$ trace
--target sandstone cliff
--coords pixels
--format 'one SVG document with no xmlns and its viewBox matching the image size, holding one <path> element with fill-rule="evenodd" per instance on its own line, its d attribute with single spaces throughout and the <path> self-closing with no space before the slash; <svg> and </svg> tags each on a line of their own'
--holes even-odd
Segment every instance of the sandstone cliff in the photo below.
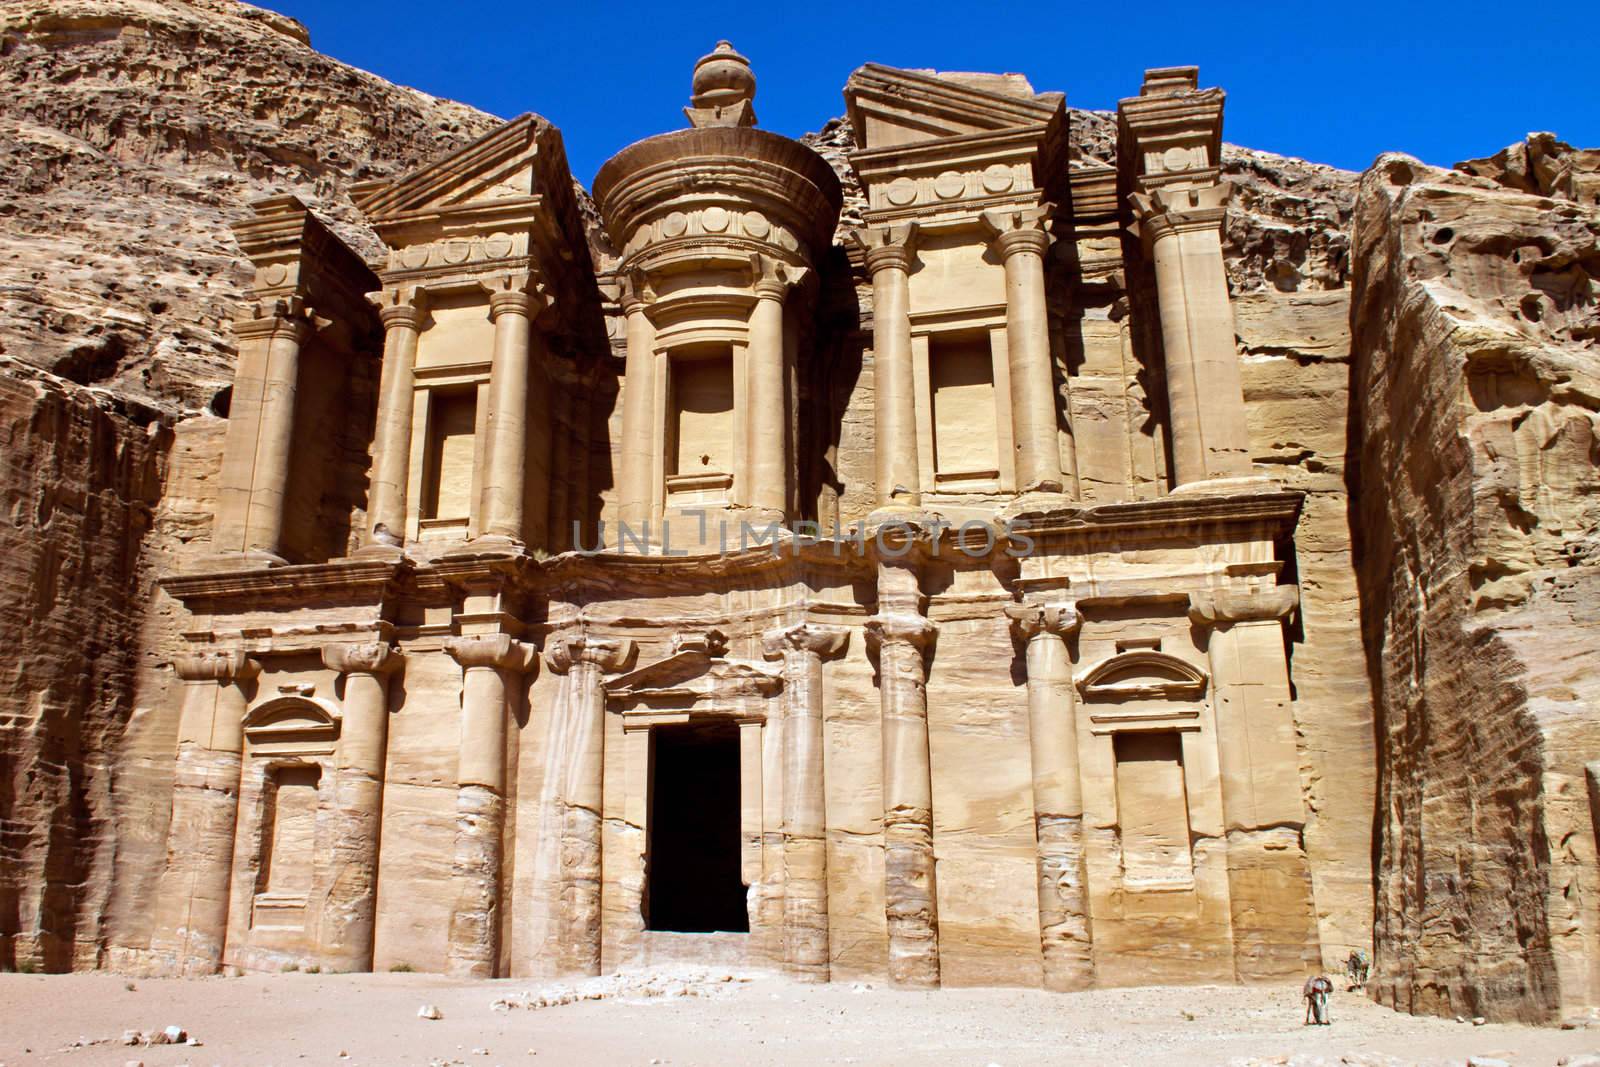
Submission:
<svg viewBox="0 0 1600 1067">
<path fill-rule="evenodd" d="M 1600 274 L 1600 212 L 1596 208 L 1593 153 L 1573 153 L 1545 134 L 1493 157 L 1462 166 L 1482 178 L 1433 169 L 1403 156 L 1384 156 L 1363 178 L 1357 204 L 1353 261 L 1355 367 L 1351 385 L 1364 635 L 1380 714 L 1379 860 L 1376 983 L 1381 998 L 1408 1010 L 1539 1019 L 1592 1002 L 1597 993 L 1595 805 L 1600 733 L 1593 710 L 1600 695 L 1600 580 L 1596 412 L 1600 410 L 1600 319 L 1593 279 Z"/>
<path fill-rule="evenodd" d="M 0 532 L 0 691 L 0 967 L 91 967 L 105 959 L 112 864 L 158 867 L 166 816 L 141 779 L 170 773 L 172 738 L 164 669 L 171 610 L 152 584 L 165 554 L 180 543 L 208 536 L 208 500 L 170 492 L 176 484 L 200 484 L 218 460 L 225 403 L 236 348 L 224 324 L 249 277 L 227 227 L 253 197 L 291 191 L 312 205 L 360 250 L 376 249 L 342 192 L 349 183 L 415 165 L 487 130 L 496 118 L 387 83 L 316 53 L 296 21 L 229 0 L 34 0 L 0 7 L 0 282 L 0 498 L 7 520 Z M 113 822 L 113 793 L 126 804 Z M 126 912 L 141 911 L 135 891 Z"/>
</svg>

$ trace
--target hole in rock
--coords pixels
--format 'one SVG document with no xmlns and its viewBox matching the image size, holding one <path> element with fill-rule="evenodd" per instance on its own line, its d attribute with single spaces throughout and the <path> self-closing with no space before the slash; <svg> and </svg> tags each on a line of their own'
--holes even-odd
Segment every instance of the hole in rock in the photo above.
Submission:
<svg viewBox="0 0 1600 1067">
<path fill-rule="evenodd" d="M 232 385 L 219 389 L 211 399 L 208 405 L 208 413 L 221 418 L 228 418 L 231 408 Z"/>
<path fill-rule="evenodd" d="M 646 912 L 648 928 L 655 931 L 696 932 L 728 931 L 747 932 L 746 888 L 741 879 L 740 788 L 740 751 L 738 727 L 731 725 L 659 727 L 652 731 L 652 748 Z"/>
<path fill-rule="evenodd" d="M 1443 245 L 1449 243 L 1455 236 L 1453 229 L 1449 227 L 1443 227 L 1436 231 L 1433 237 L 1434 244 Z"/>
</svg>

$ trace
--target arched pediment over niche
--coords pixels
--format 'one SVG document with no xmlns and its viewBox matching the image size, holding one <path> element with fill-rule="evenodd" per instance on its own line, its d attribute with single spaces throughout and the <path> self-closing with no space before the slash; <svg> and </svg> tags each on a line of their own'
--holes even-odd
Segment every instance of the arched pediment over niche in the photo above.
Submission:
<svg viewBox="0 0 1600 1067">
<path fill-rule="evenodd" d="M 339 737 L 340 714 L 336 706 L 324 699 L 302 696 L 284 696 L 267 701 L 249 711 L 243 720 L 244 732 L 252 754 L 280 754 L 309 755 L 332 753 Z"/>
<path fill-rule="evenodd" d="M 1194 700 L 1204 695 L 1208 679 L 1206 672 L 1185 660 L 1154 650 L 1137 650 L 1116 654 L 1078 676 L 1076 684 L 1084 700 L 1115 700 L 1150 699 Z"/>
</svg>

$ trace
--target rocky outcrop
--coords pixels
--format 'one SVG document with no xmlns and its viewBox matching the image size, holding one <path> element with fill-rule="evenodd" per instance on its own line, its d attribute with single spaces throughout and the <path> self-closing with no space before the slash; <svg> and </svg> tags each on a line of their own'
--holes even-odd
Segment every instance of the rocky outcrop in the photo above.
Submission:
<svg viewBox="0 0 1600 1067">
<path fill-rule="evenodd" d="M 0 502 L 0 643 L 8 649 L 0 692 L 0 966 L 60 970 L 105 960 L 109 908 L 136 928 L 149 909 L 141 870 L 158 870 L 165 836 L 175 724 L 166 663 L 181 622 L 152 580 L 172 551 L 209 535 L 208 473 L 214 475 L 236 350 L 224 323 L 251 277 L 227 227 L 253 198 L 279 193 L 297 194 L 361 251 L 379 249 L 343 192 L 351 182 L 394 173 L 479 135 L 498 119 L 394 85 L 316 53 L 296 21 L 230 0 L 19 0 L 0 8 L 0 294 Z M 114 860 L 128 874 L 112 899 Z"/>
<path fill-rule="evenodd" d="M 1600 695 L 1600 565 L 1596 412 L 1600 410 L 1600 319 L 1593 279 L 1600 275 L 1600 214 L 1582 192 L 1583 161 L 1543 134 L 1463 169 L 1484 177 L 1436 170 L 1404 156 L 1384 156 L 1361 180 L 1352 253 L 1354 366 L 1351 391 L 1364 638 L 1379 710 L 1379 869 L 1375 984 L 1380 998 L 1406 1010 L 1544 1020 L 1595 999 L 1597 946 L 1595 811 L 1600 732 L 1593 710 Z"/>
</svg>

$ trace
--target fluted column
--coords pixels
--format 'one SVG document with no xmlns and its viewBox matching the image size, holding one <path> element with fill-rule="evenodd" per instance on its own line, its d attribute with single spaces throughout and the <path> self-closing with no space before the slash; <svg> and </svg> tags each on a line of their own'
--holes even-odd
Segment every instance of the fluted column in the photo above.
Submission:
<svg viewBox="0 0 1600 1067">
<path fill-rule="evenodd" d="M 376 912 L 376 897 L 387 745 L 389 675 L 403 662 L 401 654 L 384 642 L 324 646 L 322 653 L 324 666 L 343 675 L 342 723 L 335 763 L 331 848 L 332 874 L 322 909 L 318 949 L 324 967 L 341 971 L 370 971 L 372 967 Z"/>
<path fill-rule="evenodd" d="M 530 274 L 506 274 L 482 283 L 489 294 L 489 316 L 494 325 L 494 348 L 490 380 L 486 426 L 485 467 L 479 503 L 479 537 L 506 544 L 521 544 L 524 539 L 525 472 L 527 463 L 527 412 L 530 369 L 531 319 L 535 311 L 542 309 L 541 287 Z"/>
<path fill-rule="evenodd" d="M 766 631 L 762 641 L 767 658 L 781 658 L 784 683 L 782 728 L 784 879 L 785 886 L 783 931 L 784 963 L 788 974 L 803 981 L 827 982 L 830 964 L 826 852 L 826 816 L 824 770 L 824 721 L 823 660 L 841 654 L 847 646 L 849 633 L 841 628 L 802 623 Z"/>
<path fill-rule="evenodd" d="M 1072 603 L 1010 605 L 1005 611 L 1025 642 L 1033 789 L 1037 843 L 1038 900 L 1044 983 L 1047 989 L 1068 990 L 1087 988 L 1094 981 L 1083 847 L 1083 802 L 1076 729 L 1076 703 L 1066 639 L 1082 622 Z"/>
<path fill-rule="evenodd" d="M 604 675 L 621 670 L 633 654 L 633 643 L 625 639 L 601 639 L 581 633 L 563 635 L 553 641 L 547 658 L 553 670 L 569 675 L 558 709 L 550 743 L 565 754 L 556 802 L 560 808 L 559 901 L 555 910 L 560 957 L 557 964 L 564 973 L 591 975 L 600 974 L 602 943 L 601 906 L 605 702 Z"/>
<path fill-rule="evenodd" d="M 866 265 L 873 282 L 873 338 L 876 450 L 876 480 L 879 505 L 919 506 L 922 500 L 916 428 L 914 378 L 911 344 L 909 274 L 913 264 L 917 229 L 915 224 L 857 230 L 854 239 L 864 248 Z"/>
<path fill-rule="evenodd" d="M 379 309 L 385 338 L 373 451 L 373 463 L 368 505 L 367 546 L 398 547 L 404 543 L 413 422 L 415 365 L 421 321 L 425 313 L 426 291 L 411 288 L 387 289 L 371 297 Z"/>
<path fill-rule="evenodd" d="M 459 760 L 458 765 L 457 819 L 452 873 L 457 895 L 450 920 L 447 967 L 452 974 L 480 977 L 496 977 L 500 952 L 500 900 L 506 776 L 505 756 L 508 718 L 521 676 L 537 665 L 536 649 L 501 633 L 450 638 L 444 648 L 464 669 Z"/>
<path fill-rule="evenodd" d="M 259 665 L 240 651 L 208 650 L 174 657 L 174 668 L 184 683 L 166 861 L 158 888 L 151 950 L 159 968 L 174 974 L 213 974 L 220 968 L 225 947 L 239 795 L 244 714 L 248 703 L 244 687 L 259 673 Z"/>
<path fill-rule="evenodd" d="M 940 981 L 930 757 L 926 693 L 926 654 L 937 627 L 919 613 L 914 570 L 886 563 L 879 567 L 879 613 L 865 622 L 869 643 L 878 649 L 883 771 L 885 883 L 890 979 L 898 985 L 933 987 Z"/>
<path fill-rule="evenodd" d="M 283 562 L 284 517 L 292 464 L 300 349 L 313 331 L 308 310 L 299 298 L 290 297 L 240 306 L 232 325 L 241 347 L 225 448 L 213 547 L 219 553 L 241 552 L 246 559 L 272 564 Z"/>
<path fill-rule="evenodd" d="M 647 301 L 646 281 L 641 274 L 623 275 L 621 300 L 626 316 L 626 357 L 619 481 L 619 519 L 638 536 L 643 536 L 644 525 L 650 517 L 654 463 L 655 387 L 656 356 L 654 352 L 655 330 L 646 313 Z"/>
<path fill-rule="evenodd" d="M 1161 188 L 1131 195 L 1146 250 L 1155 270 L 1165 364 L 1175 486 L 1213 479 L 1246 477 L 1253 473 L 1233 320 L 1220 232 L 1232 186 L 1223 183 L 1197 188 Z"/>
<path fill-rule="evenodd" d="M 1190 621 L 1209 630 L 1207 647 L 1212 679 L 1234 945 L 1235 972 L 1240 981 L 1289 979 L 1308 973 L 1319 961 L 1313 890 L 1302 838 L 1306 818 L 1283 638 L 1283 620 L 1299 601 L 1295 586 L 1266 586 L 1253 589 L 1224 589 L 1190 593 Z"/>
<path fill-rule="evenodd" d="M 802 280 L 808 271 L 757 254 L 752 257 L 756 302 L 750 313 L 747 382 L 749 470 L 751 484 L 747 490 L 748 504 L 780 520 L 787 517 L 789 475 L 791 467 L 788 444 L 789 418 L 785 396 L 784 305 L 789 288 Z"/>
<path fill-rule="evenodd" d="M 993 236 L 992 247 L 1003 258 L 1006 281 L 1007 346 L 1018 491 L 1062 492 L 1065 486 L 1057 429 L 1056 395 L 1052 374 L 1044 262 L 1050 239 L 1044 228 L 1050 210 L 1048 205 L 1034 208 L 986 212 L 981 218 Z"/>
</svg>

